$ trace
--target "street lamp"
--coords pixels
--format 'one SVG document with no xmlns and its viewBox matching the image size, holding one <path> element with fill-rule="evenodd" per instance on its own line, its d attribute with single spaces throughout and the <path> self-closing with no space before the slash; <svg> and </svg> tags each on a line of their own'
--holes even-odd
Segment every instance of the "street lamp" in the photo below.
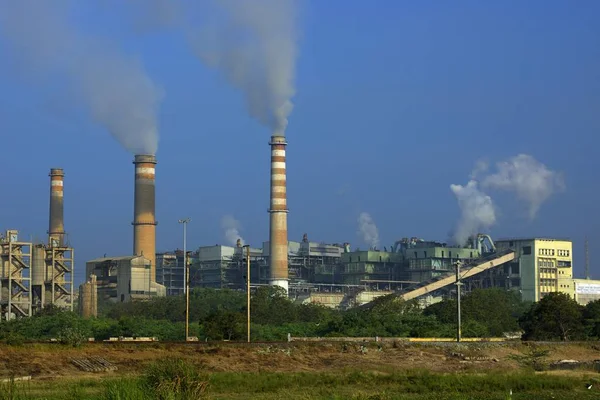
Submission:
<svg viewBox="0 0 600 400">
<path fill-rule="evenodd" d="M 246 255 L 247 269 L 246 274 L 247 294 L 247 342 L 250 342 L 250 306 L 250 245 L 245 245 L 242 247 L 246 248 Z"/>
<path fill-rule="evenodd" d="M 456 271 L 456 281 L 457 291 L 456 289 L 457 297 L 457 327 L 456 338 L 457 342 L 461 342 L 461 287 L 462 285 L 460 273 L 460 268 L 463 263 L 459 260 L 455 261 Z"/>
<path fill-rule="evenodd" d="M 189 217 L 184 219 L 180 219 L 178 222 L 183 225 L 183 252 L 184 274 L 184 293 L 186 296 L 186 313 L 185 334 L 186 342 L 189 337 L 189 275 L 187 259 L 186 243 L 187 241 L 187 225 L 191 220 Z"/>
</svg>

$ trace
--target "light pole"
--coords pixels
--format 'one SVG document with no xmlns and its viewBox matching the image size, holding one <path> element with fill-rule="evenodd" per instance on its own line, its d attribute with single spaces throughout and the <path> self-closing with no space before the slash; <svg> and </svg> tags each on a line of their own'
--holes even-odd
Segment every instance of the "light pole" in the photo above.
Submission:
<svg viewBox="0 0 600 400">
<path fill-rule="evenodd" d="M 184 293 L 186 297 L 186 312 L 185 335 L 185 340 L 187 341 L 189 337 L 189 278 L 187 258 L 186 244 L 187 240 L 187 225 L 191 220 L 189 217 L 184 219 L 180 219 L 178 222 L 183 225 L 183 253 L 184 275 Z"/>
<path fill-rule="evenodd" d="M 456 268 L 456 281 L 457 291 L 456 289 L 457 297 L 457 330 L 456 335 L 457 342 L 461 342 L 461 285 L 462 285 L 460 273 L 460 268 L 462 263 L 459 259 L 455 264 Z"/>
<path fill-rule="evenodd" d="M 250 333 L 250 277 L 250 247 L 249 245 L 245 245 L 246 251 L 246 255 L 247 269 L 246 274 L 247 280 L 246 278 L 247 290 L 247 341 L 249 344 L 251 338 Z"/>
</svg>

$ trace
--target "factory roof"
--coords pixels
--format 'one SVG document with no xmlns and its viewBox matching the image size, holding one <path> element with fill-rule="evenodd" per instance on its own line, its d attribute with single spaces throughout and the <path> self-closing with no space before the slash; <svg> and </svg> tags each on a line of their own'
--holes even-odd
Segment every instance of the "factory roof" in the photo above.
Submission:
<svg viewBox="0 0 600 400">
<path fill-rule="evenodd" d="M 126 256 L 108 257 L 103 257 L 87 261 L 89 263 L 99 263 L 109 261 L 119 261 L 130 260 L 143 256 L 131 255 L 130 256 Z"/>
<path fill-rule="evenodd" d="M 515 241 L 525 241 L 542 240 L 563 241 L 571 241 L 571 239 L 566 237 L 548 237 L 538 236 L 536 237 L 512 237 L 495 239 L 494 241 L 496 242 Z"/>
</svg>

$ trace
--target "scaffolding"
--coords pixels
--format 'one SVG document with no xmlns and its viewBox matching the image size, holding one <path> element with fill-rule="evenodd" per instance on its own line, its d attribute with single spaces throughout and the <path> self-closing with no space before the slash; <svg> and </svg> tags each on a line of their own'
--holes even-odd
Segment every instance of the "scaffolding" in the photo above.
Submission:
<svg viewBox="0 0 600 400">
<path fill-rule="evenodd" d="M 30 278 L 32 242 L 18 242 L 18 231 L 14 230 L 9 230 L 4 237 L 0 237 L 0 320 L 6 320 L 23 317 L 29 317 L 32 313 L 32 309 L 30 287 Z"/>
<path fill-rule="evenodd" d="M 73 311 L 73 296 L 74 248 L 63 246 L 46 247 L 46 257 L 47 275 L 45 285 L 46 296 L 45 305 L 51 305 Z"/>
</svg>

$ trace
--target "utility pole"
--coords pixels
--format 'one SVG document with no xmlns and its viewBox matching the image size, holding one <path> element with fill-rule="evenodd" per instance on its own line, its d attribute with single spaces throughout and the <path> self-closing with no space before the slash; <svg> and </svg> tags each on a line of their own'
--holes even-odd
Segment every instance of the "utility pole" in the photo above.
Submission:
<svg viewBox="0 0 600 400">
<path fill-rule="evenodd" d="M 179 223 L 183 224 L 183 252 L 184 274 L 184 291 L 186 298 L 186 311 L 185 336 L 185 340 L 188 341 L 189 335 L 189 277 L 186 246 L 187 240 L 187 225 L 192 219 L 188 218 L 178 220 Z"/>
<path fill-rule="evenodd" d="M 246 251 L 247 273 L 246 271 L 247 281 L 246 280 L 247 288 L 247 342 L 249 343 L 251 338 L 250 333 L 250 298 L 250 247 L 249 245 L 245 245 Z"/>
<path fill-rule="evenodd" d="M 584 244 L 585 250 L 584 248 L 585 254 L 585 277 L 588 281 L 590 279 L 589 264 L 589 252 L 588 243 L 588 239 L 586 236 Z"/>
<path fill-rule="evenodd" d="M 456 268 L 456 282 L 457 290 L 456 288 L 457 298 L 457 327 L 456 338 L 457 342 L 461 342 L 461 287 L 462 285 L 460 273 L 460 268 L 462 263 L 459 259 L 455 264 Z"/>
</svg>

